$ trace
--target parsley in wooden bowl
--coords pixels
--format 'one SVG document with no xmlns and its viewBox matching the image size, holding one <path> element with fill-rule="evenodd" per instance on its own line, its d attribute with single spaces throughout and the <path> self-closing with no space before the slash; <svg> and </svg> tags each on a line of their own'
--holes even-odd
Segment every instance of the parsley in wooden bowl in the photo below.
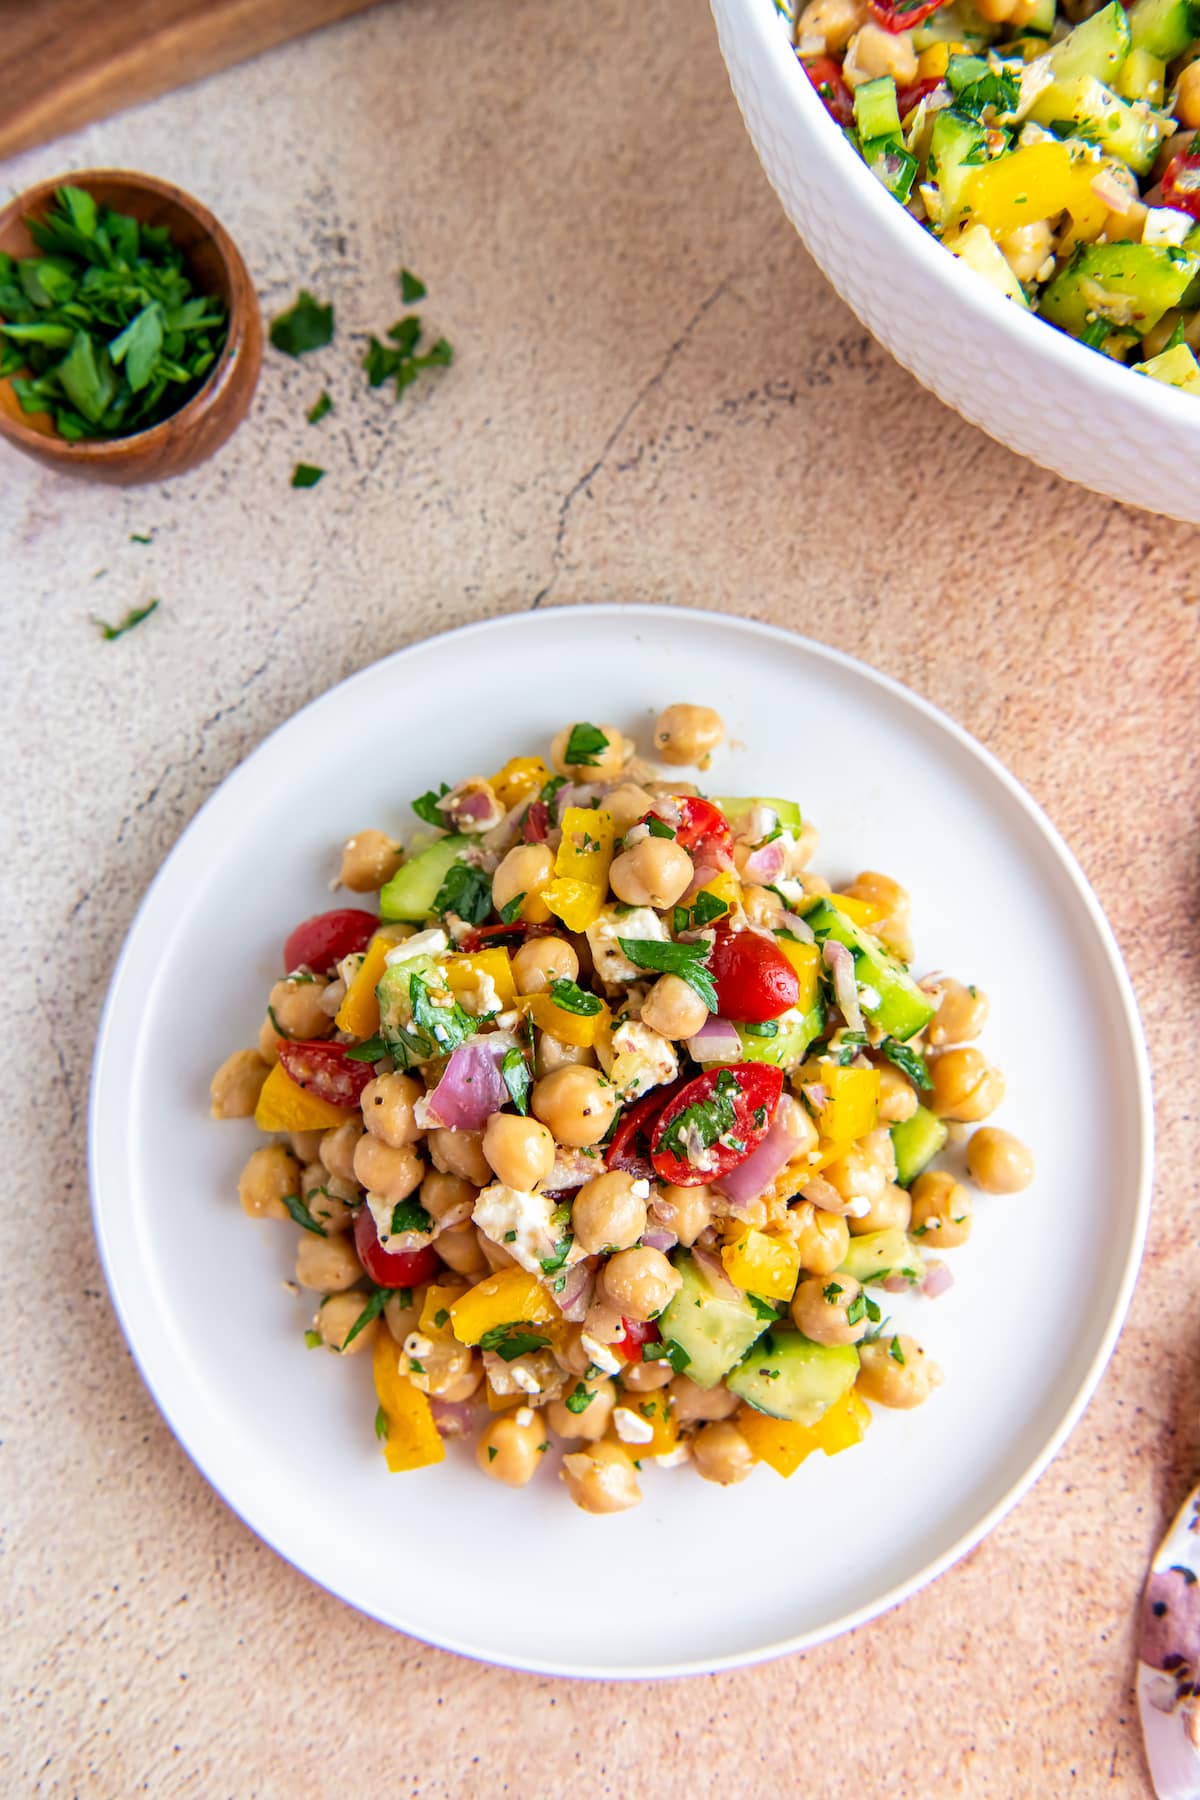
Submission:
<svg viewBox="0 0 1200 1800">
<path fill-rule="evenodd" d="M 0 437 L 61 472 L 125 484 L 164 479 L 194 466 L 217 450 L 243 418 L 252 398 L 261 362 L 262 332 L 256 296 L 245 264 L 228 234 L 205 208 L 173 185 L 136 172 L 89 171 L 34 186 L 0 212 Z"/>
</svg>

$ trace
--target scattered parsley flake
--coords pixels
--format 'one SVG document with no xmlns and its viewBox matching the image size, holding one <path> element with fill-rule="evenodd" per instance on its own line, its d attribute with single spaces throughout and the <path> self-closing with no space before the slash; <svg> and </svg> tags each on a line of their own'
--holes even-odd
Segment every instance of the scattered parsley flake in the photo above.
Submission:
<svg viewBox="0 0 1200 1800">
<path fill-rule="evenodd" d="M 636 940 L 617 937 L 620 948 L 627 958 L 638 967 L 676 974 L 691 986 L 712 1013 L 719 1011 L 715 985 L 706 965 L 711 952 L 711 945 L 707 942 L 685 944 L 653 939 Z"/>
<path fill-rule="evenodd" d="M 308 290 L 301 290 L 296 302 L 289 310 L 272 321 L 269 334 L 271 344 L 283 353 L 295 358 L 329 344 L 334 334 L 334 313 L 332 304 L 321 305 Z"/>
<path fill-rule="evenodd" d="M 323 1238 L 327 1235 L 322 1226 L 316 1221 L 302 1198 L 295 1194 L 285 1194 L 282 1198 L 285 1206 L 294 1221 L 304 1229 Z"/>
<path fill-rule="evenodd" d="M 294 488 L 303 489 L 312 488 L 322 480 L 326 472 L 322 467 L 300 462 L 295 465 L 291 478 L 290 485 Z"/>
<path fill-rule="evenodd" d="M 333 403 L 328 391 L 323 390 L 306 415 L 307 422 L 311 424 L 317 424 L 333 410 Z"/>
<path fill-rule="evenodd" d="M 507 1362 L 547 1346 L 549 1338 L 539 1329 L 526 1322 L 507 1322 L 492 1327 L 483 1333 L 479 1341 L 480 1350 L 485 1353 L 494 1352 Z"/>
<path fill-rule="evenodd" d="M 119 624 L 113 625 L 93 616 L 93 621 L 105 641 L 115 641 L 137 626 L 152 614 L 158 608 L 160 601 L 156 597 L 144 607 L 130 610 Z"/>
<path fill-rule="evenodd" d="M 609 739 L 599 728 L 590 723 L 580 722 L 572 726 L 566 745 L 563 760 L 570 767 L 593 767 L 598 764 L 601 753 L 609 747 Z"/>
<path fill-rule="evenodd" d="M 383 1405 L 378 1405 L 375 1416 L 375 1436 L 381 1441 L 387 1438 L 388 1432 L 388 1421 Z"/>
<path fill-rule="evenodd" d="M 555 978 L 549 984 L 550 997 L 555 1005 L 566 1012 L 585 1017 L 597 1016 L 602 1010 L 603 1001 L 582 989 L 574 980 Z"/>
</svg>

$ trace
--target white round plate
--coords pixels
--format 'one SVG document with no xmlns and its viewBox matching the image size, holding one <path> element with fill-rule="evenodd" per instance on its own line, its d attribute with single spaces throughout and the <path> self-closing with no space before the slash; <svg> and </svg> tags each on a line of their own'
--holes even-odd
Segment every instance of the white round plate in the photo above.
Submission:
<svg viewBox="0 0 1200 1800">
<path fill-rule="evenodd" d="M 1111 1352 L 1134 1282 L 1149 1205 L 1151 1122 L 1148 1070 L 1130 986 L 1098 905 L 1060 838 L 1010 776 L 960 729 L 912 694 L 853 660 L 777 629 L 703 613 L 623 605 L 537 612 L 473 626 L 395 654 L 335 688 L 277 731 L 220 787 L 181 838 L 145 898 L 117 966 L 99 1036 L 90 1109 L 93 1215 L 110 1288 L 132 1350 L 160 1409 L 199 1468 L 249 1526 L 299 1569 L 368 1614 L 434 1644 L 513 1667 L 607 1678 L 706 1672 L 813 1645 L 894 1605 L 970 1549 L 1026 1491 L 1074 1425 Z M 558 726 L 578 716 L 618 724 L 648 748 L 654 712 L 678 698 L 717 706 L 731 739 L 705 780 L 710 791 L 794 795 L 823 833 L 816 867 L 840 880 L 867 866 L 892 873 L 912 890 L 919 969 L 945 968 L 986 988 L 993 1008 L 984 1044 L 1009 1081 L 1000 1119 L 1034 1147 L 1038 1181 L 1021 1197 L 981 1198 L 971 1244 L 950 1254 L 957 1285 L 935 1301 L 902 1299 L 893 1309 L 945 1367 L 946 1383 L 921 1411 L 876 1414 L 865 1443 L 838 1458 L 811 1457 L 789 1482 L 762 1466 L 739 1488 L 715 1489 L 687 1469 L 645 1471 L 640 1509 L 599 1519 L 575 1510 L 549 1468 L 521 1493 L 486 1482 L 462 1444 L 437 1468 L 391 1477 L 376 1450 L 369 1356 L 344 1363 L 303 1346 L 314 1305 L 287 1292 L 295 1230 L 242 1216 L 235 1181 L 256 1136 L 251 1126 L 208 1119 L 209 1076 L 232 1048 L 253 1042 L 289 927 L 327 905 L 340 842 L 359 827 L 411 831 L 410 796 L 545 746 Z M 1037 1306 L 1026 1283 L 1031 1256 L 1037 1263 Z"/>
</svg>

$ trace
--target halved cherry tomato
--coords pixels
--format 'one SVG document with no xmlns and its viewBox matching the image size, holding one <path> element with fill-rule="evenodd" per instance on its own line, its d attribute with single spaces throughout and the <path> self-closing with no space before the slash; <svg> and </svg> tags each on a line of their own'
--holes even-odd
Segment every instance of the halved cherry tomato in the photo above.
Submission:
<svg viewBox="0 0 1200 1800">
<path fill-rule="evenodd" d="M 334 1106 L 354 1110 L 358 1108 L 363 1091 L 373 1077 L 374 1071 L 371 1064 L 349 1059 L 348 1047 L 326 1041 L 279 1040 L 278 1059 L 288 1075 L 297 1086 Z"/>
<path fill-rule="evenodd" d="M 629 1174 L 638 1179 L 649 1179 L 654 1175 L 649 1156 L 649 1143 L 654 1123 L 658 1115 L 684 1084 L 682 1080 L 652 1090 L 624 1111 L 605 1151 L 606 1166 Z"/>
<path fill-rule="evenodd" d="M 926 77 L 918 80 L 910 85 L 897 89 L 897 105 L 900 119 L 903 121 L 914 108 L 929 94 L 942 84 L 942 77 Z"/>
<path fill-rule="evenodd" d="M 757 1023 L 775 1019 L 798 1003 L 800 991 L 798 975 L 792 965 L 773 941 L 748 930 L 738 932 L 718 928 L 708 964 L 716 989 L 720 1015 L 731 1020 Z"/>
<path fill-rule="evenodd" d="M 677 801 L 681 816 L 681 823 L 677 830 L 677 841 L 689 854 L 697 866 L 709 866 L 725 869 L 732 867 L 733 862 L 731 829 L 723 813 L 712 801 L 696 796 L 684 796 Z"/>
<path fill-rule="evenodd" d="M 662 1340 L 658 1325 L 652 1321 L 641 1321 L 622 1318 L 623 1334 L 611 1347 L 627 1362 L 643 1361 L 643 1344 Z"/>
<path fill-rule="evenodd" d="M 847 127 L 853 123 L 853 99 L 850 88 L 845 81 L 838 63 L 829 57 L 819 57 L 801 64 L 830 114 L 839 125 Z"/>
<path fill-rule="evenodd" d="M 718 1178 L 744 1162 L 768 1132 L 782 1089 L 782 1070 L 766 1064 L 742 1063 L 711 1070 L 683 1085 L 657 1119 L 651 1139 L 651 1160 L 654 1172 L 664 1182 L 676 1185 L 699 1185 Z"/>
<path fill-rule="evenodd" d="M 416 1286 L 431 1279 L 441 1265 L 435 1248 L 428 1246 L 409 1252 L 392 1253 L 381 1249 L 374 1219 L 368 1206 L 362 1204 L 354 1222 L 355 1247 L 360 1261 L 369 1277 L 380 1286 L 391 1289 Z"/>
<path fill-rule="evenodd" d="M 283 956 L 285 970 L 292 971 L 305 966 L 317 973 L 324 973 L 344 957 L 364 950 L 379 924 L 379 917 L 360 909 L 336 909 L 312 917 L 295 928 L 285 942 Z"/>
<path fill-rule="evenodd" d="M 539 799 L 532 802 L 526 811 L 522 825 L 522 835 L 524 843 L 544 843 L 547 839 L 549 828 L 549 809 L 547 803 Z"/>
<path fill-rule="evenodd" d="M 1184 212 L 1200 221 L 1200 139 L 1193 139 L 1189 147 L 1172 158 L 1162 178 L 1162 205 Z"/>
<path fill-rule="evenodd" d="M 886 30 L 894 34 L 912 29 L 927 19 L 944 4 L 947 0 L 917 0 L 916 4 L 904 4 L 904 0 L 868 0 L 869 10 L 876 21 Z"/>
</svg>

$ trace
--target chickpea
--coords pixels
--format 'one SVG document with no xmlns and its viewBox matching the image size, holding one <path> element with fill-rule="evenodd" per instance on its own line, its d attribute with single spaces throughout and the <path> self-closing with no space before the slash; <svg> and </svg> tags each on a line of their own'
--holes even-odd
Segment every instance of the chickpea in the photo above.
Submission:
<svg viewBox="0 0 1200 1800">
<path fill-rule="evenodd" d="M 918 1175 L 911 1188 L 911 1221 L 913 1236 L 923 1241 L 923 1248 L 939 1250 L 961 1246 L 969 1239 L 972 1225 L 973 1205 L 969 1192 L 947 1172 L 930 1170 Z"/>
<path fill-rule="evenodd" d="M 427 1143 L 434 1166 L 443 1172 L 457 1175 L 479 1188 L 490 1184 L 493 1175 L 482 1148 L 482 1132 L 458 1131 L 447 1128 L 438 1128 L 428 1134 Z"/>
<path fill-rule="evenodd" d="M 448 1337 L 431 1340 L 423 1336 L 419 1328 L 404 1341 L 408 1376 L 416 1389 L 436 1398 L 447 1399 L 470 1396 L 483 1378 L 483 1365 L 474 1361 L 471 1349 Z"/>
<path fill-rule="evenodd" d="M 973 986 L 967 986 L 952 978 L 940 985 L 938 1008 L 925 1033 L 928 1044 L 935 1049 L 972 1040 L 979 1036 L 986 1022 L 989 1008 L 986 993 Z"/>
<path fill-rule="evenodd" d="M 584 1377 L 592 1360 L 582 1343 L 584 1327 L 579 1324 L 571 1324 L 566 1326 L 559 1341 L 555 1345 L 555 1356 L 561 1368 L 566 1372 L 577 1377 Z"/>
<path fill-rule="evenodd" d="M 868 80 L 887 75 L 893 76 L 899 86 L 911 84 L 916 79 L 917 57 L 910 32 L 891 33 L 872 23 L 866 23 L 850 38 L 843 66 L 844 76 L 850 87 L 855 88 Z"/>
<path fill-rule="evenodd" d="M 476 1231 L 470 1221 L 466 1221 L 438 1233 L 436 1240 L 436 1249 L 445 1264 L 454 1272 L 475 1278 L 482 1278 L 488 1271 L 489 1266 L 480 1248 Z"/>
<path fill-rule="evenodd" d="M 865 1200 L 872 1206 L 880 1200 L 889 1181 L 895 1174 L 894 1154 L 889 1167 L 883 1152 L 877 1153 L 873 1140 L 877 1134 L 873 1133 L 869 1137 L 851 1145 L 844 1155 L 824 1169 L 824 1177 L 844 1201 Z M 885 1129 L 883 1136 L 889 1136 Z"/>
<path fill-rule="evenodd" d="M 847 1222 L 852 1235 L 856 1236 L 891 1228 L 907 1230 L 912 1212 L 912 1201 L 908 1190 L 889 1181 L 878 1198 L 873 1201 L 866 1213 L 848 1217 Z"/>
<path fill-rule="evenodd" d="M 315 1161 L 303 1170 L 301 1181 L 301 1195 L 313 1218 L 327 1234 L 345 1231 L 351 1226 L 353 1218 L 352 1206 L 359 1198 L 357 1186 L 329 1175 L 323 1163 Z"/>
<path fill-rule="evenodd" d="M 278 1047 L 282 1039 L 281 1034 L 276 1031 L 268 1013 L 264 1017 L 258 1033 L 257 1044 L 257 1052 L 270 1069 L 278 1063 Z"/>
<path fill-rule="evenodd" d="M 674 974 L 662 974 L 653 985 L 641 1008 L 641 1022 L 670 1039 L 680 1041 L 695 1035 L 707 1021 L 709 1015 L 707 1005 L 686 981 Z"/>
<path fill-rule="evenodd" d="M 422 1134 L 414 1119 L 414 1105 L 424 1092 L 422 1084 L 409 1074 L 388 1073 L 374 1078 L 364 1089 L 361 1098 L 362 1119 L 366 1129 L 385 1144 L 397 1149 L 415 1143 Z"/>
<path fill-rule="evenodd" d="M 484 1153 L 497 1179 L 506 1186 L 525 1192 L 532 1191 L 549 1176 L 555 1158 L 555 1141 L 547 1127 L 536 1120 L 516 1114 L 496 1113 L 489 1118 L 483 1132 L 482 1144 Z"/>
<path fill-rule="evenodd" d="M 565 1396 L 551 1401 L 546 1409 L 546 1419 L 555 1433 L 563 1438 L 596 1441 L 605 1436 L 617 1399 L 616 1386 L 610 1378 L 583 1380 L 575 1384 Z M 582 1398 L 581 1390 L 591 1396 L 581 1411 L 573 1412 L 566 1404 L 566 1398 Z"/>
<path fill-rule="evenodd" d="M 552 915 L 539 895 L 554 877 L 555 854 L 544 844 L 515 845 L 503 858 L 493 876 L 493 901 L 498 911 L 523 894 L 524 899 L 520 909 L 520 917 L 529 924 L 546 923 Z"/>
<path fill-rule="evenodd" d="M 1012 1134 L 998 1128 L 986 1127 L 973 1134 L 968 1144 L 966 1154 L 967 1167 L 973 1179 L 986 1193 L 1004 1194 L 1020 1191 L 1029 1186 L 1034 1174 L 1033 1157 L 1028 1148 Z"/>
<path fill-rule="evenodd" d="M 846 1219 L 813 1206 L 810 1202 L 805 1201 L 790 1209 L 796 1245 L 803 1269 L 814 1276 L 829 1275 L 843 1263 L 849 1250 L 850 1232 Z"/>
<path fill-rule="evenodd" d="M 861 872 L 843 891 L 849 896 L 870 902 L 880 908 L 882 916 L 869 928 L 905 962 L 911 961 L 913 950 L 910 924 L 911 897 L 905 888 L 888 876 L 869 870 Z"/>
<path fill-rule="evenodd" d="M 363 1132 L 361 1120 L 352 1118 L 323 1134 L 319 1151 L 320 1159 L 331 1175 L 346 1182 L 355 1181 L 353 1162 L 356 1145 Z"/>
<path fill-rule="evenodd" d="M 743 887 L 741 898 L 742 907 L 749 924 L 756 926 L 764 926 L 773 930 L 785 926 L 787 909 L 777 894 L 762 886 L 750 885 Z"/>
<path fill-rule="evenodd" d="M 321 1304 L 315 1316 L 314 1325 L 326 1347 L 337 1352 L 353 1355 L 373 1346 L 380 1327 L 379 1319 L 373 1319 L 363 1326 L 347 1347 L 346 1340 L 367 1303 L 367 1296 L 360 1291 L 348 1290 L 332 1294 Z"/>
<path fill-rule="evenodd" d="M 293 1153 L 302 1164 L 311 1164 L 318 1155 L 321 1140 L 324 1134 L 323 1130 L 294 1131 L 287 1134 L 289 1145 Z"/>
<path fill-rule="evenodd" d="M 688 1187 L 665 1183 L 659 1190 L 656 1202 L 656 1213 L 665 1225 L 674 1231 L 680 1243 L 686 1247 L 691 1246 L 711 1222 L 714 1202 L 712 1191 L 706 1183 Z"/>
<path fill-rule="evenodd" d="M 612 1345 L 624 1336 L 624 1323 L 620 1309 L 616 1307 L 599 1291 L 589 1307 L 583 1323 L 583 1336 L 601 1345 Z"/>
<path fill-rule="evenodd" d="M 913 1117 L 919 1103 L 916 1091 L 900 1070 L 889 1063 L 878 1067 L 880 1080 L 878 1116 L 881 1121 L 889 1124 L 903 1121 Z"/>
<path fill-rule="evenodd" d="M 259 1218 L 289 1218 L 290 1214 L 283 1201 L 285 1195 L 296 1195 L 299 1191 L 300 1171 L 298 1163 L 286 1148 L 278 1143 L 259 1147 L 253 1152 L 240 1175 L 238 1191 L 243 1209 L 249 1216 Z"/>
<path fill-rule="evenodd" d="M 654 807 L 654 796 L 643 787 L 633 782 L 624 782 L 611 790 L 604 798 L 604 810 L 611 814 L 616 834 L 622 835 L 645 816 Z"/>
<path fill-rule="evenodd" d="M 799 875 L 815 854 L 821 838 L 818 829 L 806 820 L 802 826 L 789 857 L 789 868 L 793 874 Z M 806 892 L 814 891 L 807 883 L 818 878 L 800 876 Z M 824 892 L 832 891 L 827 881 L 824 885 Z"/>
<path fill-rule="evenodd" d="M 677 1424 L 723 1420 L 732 1416 L 740 1404 L 738 1397 L 720 1384 L 710 1389 L 703 1389 L 685 1375 L 674 1375 L 668 1387 L 668 1400 L 672 1414 Z"/>
<path fill-rule="evenodd" d="M 294 1276 L 301 1287 L 325 1294 L 345 1291 L 362 1278 L 363 1270 L 352 1244 L 343 1236 L 320 1237 L 303 1230 L 297 1248 Z"/>
<path fill-rule="evenodd" d="M 535 1072 L 538 1077 L 552 1074 L 557 1070 L 569 1067 L 596 1068 L 597 1060 L 595 1050 L 589 1047 L 571 1045 L 547 1032 L 539 1032 L 535 1056 Z"/>
<path fill-rule="evenodd" d="M 348 839 L 343 848 L 339 880 L 341 885 L 355 892 L 365 893 L 378 890 L 396 873 L 402 860 L 401 848 L 383 832 L 371 829 L 360 832 Z"/>
<path fill-rule="evenodd" d="M 820 1134 L 805 1105 L 797 1097 L 784 1092 L 777 1103 L 773 1120 L 794 1140 L 793 1158 L 816 1151 Z"/>
<path fill-rule="evenodd" d="M 523 1406 L 493 1418 L 481 1433 L 476 1445 L 476 1460 L 482 1471 L 492 1479 L 511 1487 L 522 1487 L 529 1482 L 541 1464 L 545 1434 L 544 1423 L 531 1408 Z"/>
<path fill-rule="evenodd" d="M 731 1419 L 704 1425 L 691 1441 L 692 1456 L 698 1472 L 703 1479 L 722 1485 L 732 1485 L 745 1480 L 752 1472 L 756 1459 L 747 1442 Z"/>
<path fill-rule="evenodd" d="M 861 1284 L 847 1274 L 835 1274 L 828 1277 L 821 1276 L 804 1279 L 798 1286 L 791 1302 L 791 1317 L 797 1328 L 814 1342 L 827 1345 L 857 1344 L 869 1328 L 865 1305 L 854 1323 L 848 1320 L 848 1310 L 862 1293 Z"/>
<path fill-rule="evenodd" d="M 645 1247 L 622 1249 L 603 1266 L 602 1283 L 605 1296 L 624 1318 L 644 1321 L 658 1317 L 682 1284 L 682 1277 L 661 1251 Z"/>
<path fill-rule="evenodd" d="M 614 857 L 609 872 L 609 884 L 620 901 L 635 906 L 649 906 L 660 909 L 674 905 L 690 885 L 694 874 L 692 859 L 675 840 L 649 836 Z"/>
<path fill-rule="evenodd" d="M 430 1392 L 436 1397 L 449 1402 L 461 1402 L 470 1399 L 477 1391 L 485 1379 L 482 1365 L 468 1356 L 465 1367 L 457 1375 L 441 1374 L 437 1387 L 431 1387 Z"/>
<path fill-rule="evenodd" d="M 797 44 L 806 39 L 821 38 L 828 53 L 835 53 L 844 49 L 853 33 L 865 23 L 868 16 L 865 0 L 810 0 L 798 19 L 796 30 Z"/>
<path fill-rule="evenodd" d="M 606 1439 L 563 1457 L 562 1478 L 571 1498 L 582 1510 L 594 1514 L 606 1514 L 626 1510 L 640 1503 L 641 1493 L 632 1457 L 622 1445 Z"/>
<path fill-rule="evenodd" d="M 413 1290 L 396 1290 L 391 1293 L 384 1306 L 384 1317 L 388 1330 L 398 1346 L 402 1346 L 409 1335 L 417 1330 L 426 1290 L 423 1286 Z M 401 1297 L 406 1291 L 410 1297 L 408 1305 L 401 1305 Z"/>
<path fill-rule="evenodd" d="M 672 1378 L 672 1368 L 668 1358 L 663 1357 L 651 1362 L 640 1361 L 626 1364 L 621 1371 L 621 1385 L 623 1390 L 636 1394 L 651 1392 L 667 1385 Z"/>
<path fill-rule="evenodd" d="M 548 935 L 532 938 L 519 949 L 512 958 L 512 970 L 518 993 L 522 995 L 533 995 L 545 991 L 553 979 L 575 980 L 579 972 L 579 958 L 571 944 L 561 937 Z"/>
<path fill-rule="evenodd" d="M 635 1245 L 645 1229 L 647 1221 L 646 1181 L 637 1182 L 629 1174 L 614 1170 L 592 1178 L 577 1191 L 573 1206 L 572 1223 L 576 1241 L 588 1255 L 597 1254 L 609 1247 L 623 1251 Z"/>
<path fill-rule="evenodd" d="M 327 1037 L 333 1029 L 333 1021 L 321 1005 L 321 997 L 328 984 L 323 976 L 312 975 L 297 979 L 286 978 L 275 983 L 271 990 L 268 1002 L 277 1034 L 296 1039 L 309 1040 Z"/>
<path fill-rule="evenodd" d="M 656 721 L 654 735 L 655 751 L 662 761 L 673 766 L 693 765 L 706 770 L 710 765 L 712 752 L 722 741 L 726 730 L 720 714 L 710 707 L 692 704 L 672 704 L 662 711 Z"/>
<path fill-rule="evenodd" d="M 354 1151 L 354 1173 L 359 1184 L 373 1194 L 394 1204 L 406 1199 L 420 1184 L 425 1167 L 411 1146 L 395 1148 L 367 1132 L 359 1141 Z"/>
<path fill-rule="evenodd" d="M 488 1267 L 494 1273 L 504 1268 L 516 1266 L 515 1260 L 502 1245 L 497 1245 L 476 1227 L 476 1239 L 478 1248 Z"/>
<path fill-rule="evenodd" d="M 1049 220 L 1043 219 L 1021 226 L 1000 236 L 998 240 L 1001 249 L 1014 273 L 1022 281 L 1032 281 L 1048 258 L 1053 255 L 1053 231 Z"/>
<path fill-rule="evenodd" d="M 897 1409 L 909 1409 L 923 1403 L 944 1379 L 939 1366 L 911 1336 L 897 1334 L 862 1346 L 860 1353 L 860 1370 L 856 1386 L 863 1397 L 878 1404 Z"/>
<path fill-rule="evenodd" d="M 554 737 L 551 747 L 551 760 L 557 773 L 574 777 L 585 782 L 603 780 L 619 775 L 627 759 L 625 739 L 619 729 L 609 724 L 603 724 L 597 727 L 606 740 L 605 744 L 594 752 L 594 759 L 585 764 L 570 764 L 565 760 L 570 737 L 576 726 L 572 725 L 564 728 Z"/>
<path fill-rule="evenodd" d="M 256 1109 L 262 1086 L 269 1072 L 268 1063 L 256 1049 L 244 1049 L 233 1052 L 214 1074 L 210 1087 L 211 1115 L 215 1120 L 251 1117 Z"/>
<path fill-rule="evenodd" d="M 928 1102 L 930 1109 L 940 1117 L 973 1122 L 986 1117 L 1002 1102 L 1005 1089 L 1004 1078 L 1000 1071 L 988 1065 L 981 1052 L 969 1045 L 943 1051 L 927 1060 L 933 1092 Z"/>
<path fill-rule="evenodd" d="M 474 1185 L 461 1177 L 434 1169 L 425 1174 L 421 1184 L 420 1197 L 421 1203 L 435 1220 L 441 1222 L 456 1208 L 467 1208 L 464 1218 L 473 1207 L 478 1191 Z"/>
<path fill-rule="evenodd" d="M 1175 111 L 1180 121 L 1185 127 L 1200 127 L 1200 61 L 1191 61 L 1179 76 Z"/>
<path fill-rule="evenodd" d="M 579 1066 L 565 1066 L 535 1081 L 531 1096 L 532 1113 L 547 1126 L 560 1144 L 575 1148 L 585 1148 L 597 1143 L 604 1137 L 618 1109 L 620 1095 L 597 1070 Z"/>
</svg>

